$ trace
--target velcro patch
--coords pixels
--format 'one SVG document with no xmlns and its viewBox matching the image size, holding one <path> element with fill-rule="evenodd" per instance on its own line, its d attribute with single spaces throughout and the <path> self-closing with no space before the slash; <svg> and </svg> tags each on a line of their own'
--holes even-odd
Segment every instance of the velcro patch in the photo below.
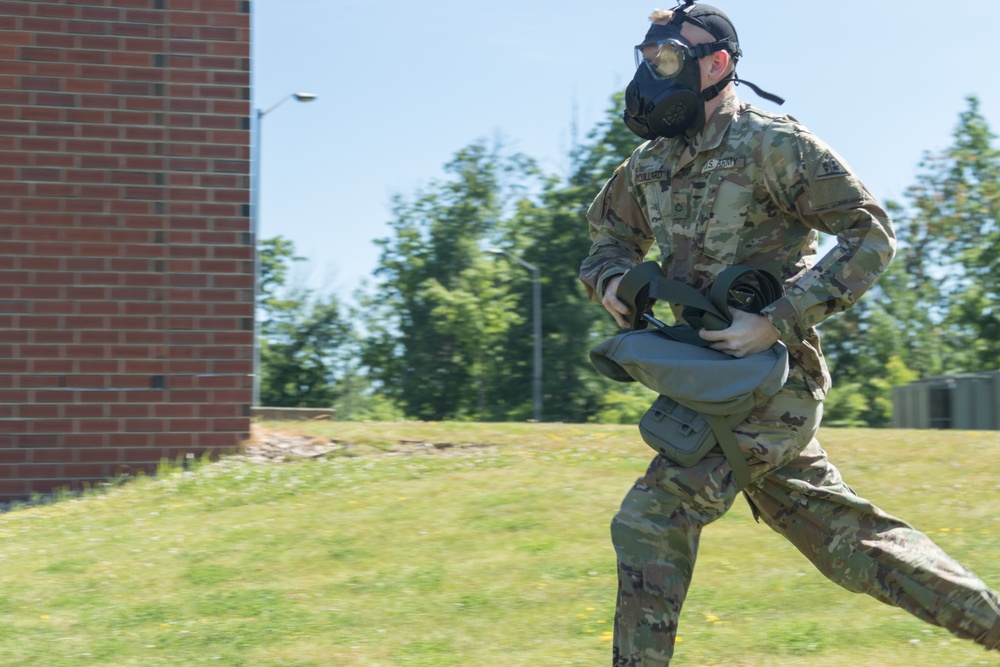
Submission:
<svg viewBox="0 0 1000 667">
<path fill-rule="evenodd" d="M 824 178 L 847 175 L 849 171 L 837 156 L 830 151 L 826 150 L 820 158 L 819 167 L 816 176 L 818 178 Z"/>
<path fill-rule="evenodd" d="M 702 170 L 703 173 L 720 169 L 743 169 L 745 166 L 745 157 L 741 156 L 729 156 L 731 157 L 713 158 L 708 160 L 705 164 Z"/>
<path fill-rule="evenodd" d="M 668 180 L 668 176 L 667 172 L 663 170 L 654 170 L 656 171 L 640 172 L 635 175 L 635 180 L 637 184 L 641 184 L 656 181 Z"/>
<path fill-rule="evenodd" d="M 690 193 L 682 193 L 678 194 L 675 194 L 672 199 L 672 219 L 683 220 L 690 218 L 691 204 L 691 197 Z"/>
</svg>

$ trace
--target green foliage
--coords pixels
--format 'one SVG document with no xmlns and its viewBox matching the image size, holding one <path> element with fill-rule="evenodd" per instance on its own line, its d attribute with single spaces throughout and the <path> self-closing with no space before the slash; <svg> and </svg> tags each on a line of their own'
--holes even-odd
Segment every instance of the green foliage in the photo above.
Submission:
<svg viewBox="0 0 1000 667">
<path fill-rule="evenodd" d="M 260 246 L 261 286 L 258 302 L 260 322 L 260 401 L 262 405 L 288 407 L 330 407 L 341 392 L 337 381 L 345 374 L 350 358 L 348 348 L 353 338 L 353 331 L 342 315 L 340 302 L 332 295 L 320 296 L 313 290 L 287 285 L 291 263 L 303 259 L 296 256 L 293 244 L 281 236 L 262 241 Z"/>
<path fill-rule="evenodd" d="M 618 386 L 603 393 L 598 408 L 590 420 L 597 423 L 616 424 L 628 424 L 637 425 L 656 397 L 650 390 L 637 383 L 619 384 Z"/>
<path fill-rule="evenodd" d="M 905 204 L 890 202 L 887 207 L 894 219 L 899 246 L 896 258 L 874 288 L 853 310 L 829 319 L 821 327 L 824 348 L 830 360 L 836 387 L 827 404 L 827 421 L 885 426 L 891 415 L 890 388 L 922 377 L 1000 368 L 1000 220 L 1000 154 L 975 97 L 970 97 L 957 125 L 952 146 L 939 153 L 925 155 L 915 184 L 907 190 Z"/>
<path fill-rule="evenodd" d="M 906 193 L 907 205 L 897 218 L 904 246 L 900 256 L 905 278 L 891 296 L 905 298 L 903 291 L 909 286 L 915 293 L 918 305 L 926 314 L 907 323 L 918 335 L 925 338 L 930 330 L 941 345 L 930 343 L 939 360 L 931 366 L 934 372 L 961 372 L 1000 367 L 1000 248 L 1000 150 L 994 144 L 995 137 L 980 112 L 978 98 L 968 97 L 968 108 L 961 114 L 952 146 L 940 153 L 926 155 L 916 182 Z M 928 356 L 923 354 L 919 364 L 910 364 L 924 372 Z"/>
<path fill-rule="evenodd" d="M 591 366 L 587 352 L 601 339 L 618 331 L 603 307 L 589 301 L 578 277 L 580 263 L 590 249 L 585 213 L 597 193 L 619 164 L 632 153 L 638 141 L 621 120 L 622 95 L 616 95 L 603 121 L 587 135 L 587 143 L 573 150 L 573 171 L 566 183 L 549 178 L 537 200 L 523 202 L 514 221 L 516 251 L 530 263 L 543 267 L 544 393 L 547 419 L 578 423 L 590 421 L 603 403 L 608 384 Z M 529 290 L 524 286 L 519 292 L 519 311 L 529 312 Z M 527 355 L 525 323 L 516 333 L 521 355 Z"/>
<path fill-rule="evenodd" d="M 841 382 L 835 384 L 828 394 L 824 404 L 824 425 L 832 427 L 857 427 L 866 425 L 865 415 L 869 410 L 869 401 L 863 393 L 861 383 L 847 383 Z"/>
<path fill-rule="evenodd" d="M 386 422 L 401 421 L 405 419 L 405 414 L 397 405 L 381 394 L 373 392 L 367 392 L 363 394 L 353 395 L 353 401 L 349 403 L 345 400 L 336 404 L 338 418 L 342 415 L 344 419 L 359 420 L 364 420 L 376 422 Z"/>
<path fill-rule="evenodd" d="M 343 364 L 344 348 L 351 338 L 351 330 L 341 316 L 339 302 L 332 296 L 317 299 L 310 290 L 290 290 L 284 299 L 271 299 L 266 308 L 269 317 L 262 324 L 261 355 L 261 381 L 260 400 L 263 405 L 290 407 L 330 407 L 337 396 L 337 374 Z"/>
<path fill-rule="evenodd" d="M 269 301 L 276 298 L 277 291 L 286 286 L 292 262 L 302 262 L 306 259 L 296 255 L 293 242 L 283 236 L 277 236 L 272 238 L 260 240 L 258 246 L 259 275 L 258 306 L 266 306 Z"/>
<path fill-rule="evenodd" d="M 380 314 L 365 340 L 363 358 L 379 391 L 403 408 L 408 417 L 423 419 L 526 419 L 532 415 L 533 337 L 532 275 L 508 257 L 486 257 L 484 250 L 495 246 L 541 269 L 544 420 L 586 422 L 599 408 L 606 387 L 589 363 L 586 350 L 614 329 L 601 307 L 588 301 L 577 276 L 580 262 L 590 247 L 584 215 L 588 205 L 613 170 L 633 150 L 636 141 L 611 108 L 607 120 L 590 133 L 587 145 L 573 149 L 574 170 L 567 182 L 541 173 L 530 159 L 479 143 L 465 148 L 445 168 L 448 180 L 434 182 L 409 198 L 395 197 L 391 237 L 378 242 L 383 249 L 376 274 L 382 281 L 365 305 Z"/>
<path fill-rule="evenodd" d="M 361 355 L 373 381 L 389 399 L 403 407 L 408 416 L 423 419 L 503 419 L 510 410 L 511 396 L 497 391 L 497 380 L 523 369 L 513 357 L 506 358 L 504 342 L 510 328 L 525 317 L 504 285 L 503 274 L 510 268 L 487 257 L 483 250 L 507 237 L 512 211 L 536 172 L 528 159 L 479 144 L 462 149 L 445 169 L 450 179 L 433 183 L 411 198 L 395 197 L 391 237 L 378 241 L 382 251 L 376 275 L 382 279 L 375 292 L 365 297 L 364 305 L 372 315 Z"/>
</svg>

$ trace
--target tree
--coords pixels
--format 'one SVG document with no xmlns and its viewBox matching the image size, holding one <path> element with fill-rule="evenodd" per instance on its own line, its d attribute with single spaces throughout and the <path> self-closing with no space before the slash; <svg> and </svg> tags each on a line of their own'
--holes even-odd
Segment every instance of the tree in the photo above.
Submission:
<svg viewBox="0 0 1000 667">
<path fill-rule="evenodd" d="M 825 409 L 828 423 L 886 425 L 891 415 L 890 388 L 927 376 L 1000 368 L 1000 312 L 996 309 L 1000 292 L 1000 152 L 992 146 L 993 136 L 979 112 L 976 97 L 970 97 L 955 129 L 953 145 L 940 153 L 924 155 L 915 184 L 907 189 L 905 205 L 887 202 L 897 232 L 898 250 L 896 258 L 872 290 L 854 309 L 822 323 L 823 343 L 837 382 Z"/>
<path fill-rule="evenodd" d="M 319 296 L 314 290 L 287 286 L 291 263 L 303 260 L 296 255 L 292 241 L 279 236 L 260 242 L 260 259 L 261 275 L 258 299 L 258 313 L 260 320 L 260 400 L 263 405 L 287 407 L 330 407 L 343 392 L 338 382 L 347 371 L 349 353 L 347 348 L 353 339 L 352 329 L 342 316 L 340 303 L 333 295 Z"/>
<path fill-rule="evenodd" d="M 617 332 L 617 326 L 601 306 L 588 301 L 585 290 L 578 279 L 580 262 L 588 253 L 590 242 L 585 214 L 593 199 L 618 166 L 631 154 L 638 142 L 634 134 L 625 127 L 620 111 L 623 105 L 623 94 L 615 95 L 604 119 L 588 134 L 586 143 L 572 149 L 572 172 L 566 183 L 553 177 L 547 179 L 538 199 L 522 202 L 514 221 L 511 243 L 514 251 L 531 263 L 542 268 L 543 297 L 544 365 L 543 389 L 546 419 L 571 422 L 588 422 L 608 400 L 618 401 L 619 393 L 609 400 L 608 394 L 621 389 L 596 372 L 589 361 L 588 351 L 600 340 Z M 527 358 L 529 321 L 512 327 L 510 348 L 519 350 L 516 357 Z M 522 277 L 518 293 L 518 311 L 530 312 L 530 287 Z"/>
<path fill-rule="evenodd" d="M 604 121 L 588 134 L 586 144 L 573 148 L 571 175 L 565 180 L 541 173 L 530 159 L 478 143 L 461 150 L 445 168 L 448 180 L 434 182 L 410 198 L 394 198 L 392 236 L 379 242 L 383 250 L 376 274 L 383 282 L 365 302 L 370 318 L 362 357 L 379 391 L 400 404 L 409 416 L 424 419 L 526 419 L 532 415 L 532 287 L 530 274 L 508 258 L 486 258 L 483 250 L 494 245 L 540 268 L 542 288 L 544 420 L 587 422 L 606 405 L 616 411 L 616 386 L 591 368 L 587 351 L 601 339 L 618 331 L 601 306 L 589 302 L 577 274 L 590 245 L 585 212 L 601 187 L 639 142 L 621 120 L 622 95 L 615 97 Z"/>
<path fill-rule="evenodd" d="M 911 350 L 919 360 L 913 367 L 936 372 L 958 372 L 1000 367 L 1000 236 L 1000 150 L 993 146 L 994 136 L 980 112 L 978 98 L 970 96 L 954 133 L 953 145 L 937 155 L 925 155 L 916 183 L 906 192 L 907 207 L 901 209 L 898 222 L 901 233 L 902 283 L 893 295 L 904 298 L 908 289 L 913 296 L 909 300 L 926 313 L 922 320 L 910 321 L 908 325 L 919 332 L 923 342 L 914 343 Z M 918 315 L 912 310 L 901 314 Z"/>
<path fill-rule="evenodd" d="M 394 197 L 392 237 L 377 241 L 382 250 L 376 275 L 383 280 L 365 300 L 366 311 L 370 313 L 362 358 L 379 390 L 399 404 L 408 416 L 430 420 L 455 419 L 504 419 L 511 408 L 511 397 L 502 390 L 503 379 L 524 368 L 505 353 L 506 333 L 513 324 L 524 319 L 526 313 L 517 310 L 502 278 L 503 265 L 485 257 L 484 248 L 503 244 L 510 233 L 509 220 L 518 198 L 524 197 L 537 173 L 533 163 L 522 155 L 506 155 L 500 147 L 476 143 L 459 151 L 445 169 L 450 179 L 433 183 L 410 199 Z"/>
</svg>

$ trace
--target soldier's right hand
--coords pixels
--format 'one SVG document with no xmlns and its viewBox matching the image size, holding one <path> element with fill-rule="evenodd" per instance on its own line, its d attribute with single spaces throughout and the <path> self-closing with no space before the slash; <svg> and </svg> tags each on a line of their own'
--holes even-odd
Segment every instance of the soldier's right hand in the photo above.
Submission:
<svg viewBox="0 0 1000 667">
<path fill-rule="evenodd" d="M 618 325 L 623 328 L 631 328 L 630 321 L 626 318 L 631 312 L 630 308 L 616 297 L 616 292 L 617 288 L 623 276 L 619 275 L 608 280 L 605 286 L 604 293 L 602 299 L 602 304 L 606 309 L 614 318 Z"/>
</svg>

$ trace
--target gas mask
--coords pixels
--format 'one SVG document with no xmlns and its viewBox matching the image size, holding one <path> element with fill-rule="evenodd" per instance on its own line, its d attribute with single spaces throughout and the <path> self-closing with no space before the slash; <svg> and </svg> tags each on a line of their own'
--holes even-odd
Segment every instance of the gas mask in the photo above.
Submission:
<svg viewBox="0 0 1000 667">
<path fill-rule="evenodd" d="M 700 65 L 694 49 L 675 29 L 673 36 L 650 44 L 646 43 L 636 47 L 637 69 L 634 77 L 626 89 L 624 122 L 630 129 L 641 138 L 674 137 L 686 132 L 693 135 L 703 127 L 705 121 L 704 102 L 718 95 L 718 90 L 733 79 L 731 74 L 707 91 L 701 90 Z"/>
<path fill-rule="evenodd" d="M 675 9 L 669 24 L 652 24 L 643 41 L 635 47 L 637 69 L 633 79 L 626 88 L 624 122 L 629 129 L 643 139 L 670 138 L 685 134 L 693 137 L 705 124 L 705 102 L 714 98 L 732 81 L 749 85 L 757 94 L 778 104 L 784 103 L 782 99 L 761 90 L 752 84 L 738 79 L 734 71 L 712 86 L 702 90 L 699 59 L 721 50 L 729 51 L 734 62 L 742 55 L 735 29 L 722 12 L 707 5 L 694 5 L 692 0 L 684 0 L 685 6 Z M 680 34 L 681 27 L 684 22 L 692 23 L 713 35 L 717 41 L 694 46 Z"/>
</svg>

